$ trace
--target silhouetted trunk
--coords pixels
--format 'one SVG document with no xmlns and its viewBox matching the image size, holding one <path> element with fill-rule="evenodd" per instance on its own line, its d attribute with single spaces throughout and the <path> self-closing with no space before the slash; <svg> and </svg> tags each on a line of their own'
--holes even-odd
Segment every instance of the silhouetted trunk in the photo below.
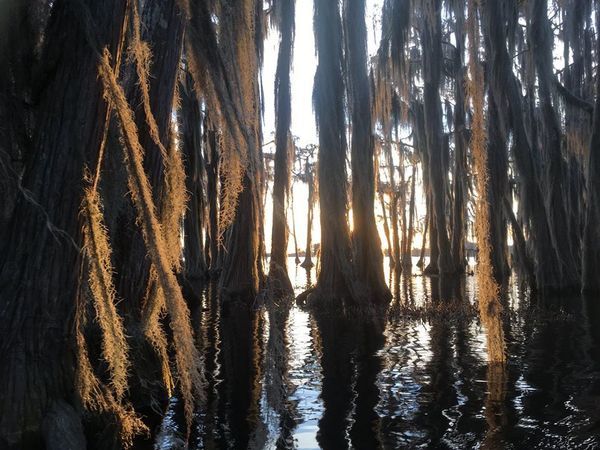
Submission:
<svg viewBox="0 0 600 450">
<path fill-rule="evenodd" d="M 600 251 L 599 247 L 600 237 L 600 117 L 600 73 L 596 73 L 596 98 L 593 119 L 593 128 L 587 165 L 587 192 L 582 252 L 582 288 L 584 292 L 600 292 L 600 286 Z M 596 51 L 600 51 L 600 34 L 597 34 Z M 600 12 L 596 11 L 596 24 L 600 26 Z"/>
<path fill-rule="evenodd" d="M 353 273 L 351 261 L 351 243 L 347 217 L 347 181 L 345 164 L 346 156 L 346 147 L 344 103 L 344 88 L 342 80 L 343 55 L 341 38 L 342 34 L 338 0 L 324 0 L 314 3 L 314 22 L 318 64 L 316 72 L 313 93 L 317 126 L 319 136 L 318 163 L 318 176 L 321 232 L 320 265 L 316 288 L 312 298 L 322 300 L 324 308 L 330 306 L 342 307 L 342 302 L 356 300 L 353 284 Z"/>
<path fill-rule="evenodd" d="M 483 32 L 490 45 L 490 54 L 488 58 L 491 73 L 490 88 L 498 104 L 506 104 L 507 107 L 499 109 L 503 123 L 510 124 L 513 134 L 513 148 L 514 158 L 520 181 L 520 203 L 529 232 L 535 255 L 536 269 L 536 282 L 540 290 L 555 290 L 564 288 L 561 277 L 561 264 L 553 247 L 542 194 L 539 183 L 539 176 L 533 160 L 532 148 L 526 131 L 521 90 L 517 79 L 512 70 L 512 61 L 506 48 L 506 32 L 503 25 L 501 5 L 495 2 L 486 2 L 483 6 Z"/>
<path fill-rule="evenodd" d="M 465 92 L 464 88 L 466 81 L 464 54 L 464 5 L 459 1 L 454 9 L 456 19 L 455 24 L 456 44 L 454 64 L 455 104 L 453 121 L 454 153 L 454 169 L 453 184 L 454 190 L 453 217 L 451 242 L 453 267 L 457 273 L 463 273 L 466 267 L 465 246 L 465 236 L 467 170 L 467 142 L 465 120 Z"/>
<path fill-rule="evenodd" d="M 540 178 L 552 243 L 560 263 L 560 287 L 568 289 L 579 289 L 580 281 L 579 259 L 574 254 L 572 241 L 579 239 L 579 230 L 571 230 L 568 221 L 568 206 L 566 202 L 565 180 L 567 175 L 561 151 L 561 143 L 562 135 L 558 117 L 552 102 L 552 95 L 555 91 L 553 67 L 553 42 L 554 36 L 547 15 L 547 0 L 535 0 L 529 4 L 531 8 L 530 44 L 537 73 L 539 102 L 542 115 L 540 131 L 540 150 L 544 163 Z"/>
<path fill-rule="evenodd" d="M 273 189 L 273 215 L 271 253 L 269 273 L 269 281 L 272 292 L 279 297 L 293 294 L 293 288 L 288 275 L 287 266 L 288 232 L 287 219 L 287 199 L 290 189 L 290 179 L 291 165 L 294 159 L 293 152 L 294 146 L 292 142 L 290 130 L 291 120 L 291 97 L 290 74 L 294 32 L 295 0 L 278 0 L 274 12 L 281 36 L 275 79 L 275 109 L 276 121 L 274 174 Z"/>
<path fill-rule="evenodd" d="M 295 263 L 296 266 L 300 264 L 299 251 L 296 228 L 294 201 L 293 184 L 293 179 L 292 184 L 290 191 L 291 215 L 292 225 L 292 229 L 294 245 Z"/>
<path fill-rule="evenodd" d="M 391 232 L 392 245 L 390 249 L 390 255 L 391 261 L 390 266 L 400 271 L 401 267 L 399 263 L 400 259 L 400 235 L 398 209 L 398 190 L 395 178 L 395 167 L 391 149 L 393 145 L 389 141 L 384 144 L 384 152 L 388 169 L 389 189 L 389 217 Z M 391 133 L 385 133 L 389 138 L 391 141 Z"/>
<path fill-rule="evenodd" d="M 444 171 L 442 132 L 442 115 L 439 91 L 441 81 L 442 47 L 441 22 L 441 0 L 428 0 L 425 7 L 432 10 L 423 10 L 424 18 L 421 33 L 422 47 L 424 88 L 423 92 L 424 120 L 426 131 L 427 152 L 429 157 L 429 171 L 431 191 L 431 208 L 432 214 L 431 241 L 434 242 L 434 234 L 437 241 L 438 255 L 433 255 L 433 244 L 432 247 L 432 261 L 437 256 L 437 267 L 433 267 L 430 262 L 430 273 L 450 274 L 455 271 L 452 265 L 450 241 L 449 242 L 446 217 L 446 185 L 447 175 Z"/>
<path fill-rule="evenodd" d="M 493 277 L 499 283 L 504 282 L 511 273 L 508 264 L 507 219 L 505 208 L 498 208 L 508 197 L 508 158 L 506 145 L 505 131 L 501 129 L 502 125 L 498 111 L 500 105 L 496 104 L 494 94 L 490 91 L 488 95 L 488 112 L 487 123 L 488 143 L 487 147 L 488 159 L 488 203 L 490 223 L 490 240 L 489 238 Z"/>
<path fill-rule="evenodd" d="M 191 81 L 186 76 L 186 82 L 182 83 L 180 91 L 181 101 L 180 121 L 181 125 L 182 147 L 184 159 L 186 178 L 186 189 L 188 193 L 189 199 L 184 221 L 184 244 L 185 276 L 191 279 L 202 279 L 207 275 L 207 270 L 204 233 L 206 213 L 205 199 L 207 199 L 205 188 L 205 173 L 202 143 L 203 139 L 201 104 L 192 91 Z"/>
<path fill-rule="evenodd" d="M 304 269 L 311 269 L 314 265 L 312 258 L 312 233 L 314 213 L 315 193 L 315 182 L 313 173 L 313 169 L 309 166 L 308 157 L 305 163 L 305 177 L 308 187 L 307 213 L 308 211 L 307 222 L 306 239 L 305 258 L 301 265 Z"/>
<path fill-rule="evenodd" d="M 384 233 L 386 240 L 387 246 L 389 267 L 392 268 L 394 267 L 393 256 L 392 241 L 391 243 L 390 230 L 388 217 L 387 210 L 387 206 L 384 197 L 384 193 L 380 190 L 378 194 L 380 205 L 382 212 Z"/>
<path fill-rule="evenodd" d="M 375 197 L 374 158 L 374 140 L 372 129 L 370 90 L 367 69 L 367 35 L 365 21 L 365 0 L 344 0 L 344 31 L 346 54 L 346 69 L 348 100 L 351 116 L 351 165 L 352 171 L 353 263 L 355 277 L 369 293 L 370 302 L 380 303 L 389 299 L 390 293 L 385 282 L 383 270 L 383 259 L 380 239 L 375 220 L 374 203 Z"/>
<path fill-rule="evenodd" d="M 244 70 L 244 75 L 238 80 L 240 109 L 242 113 L 242 120 L 245 130 L 242 142 L 234 144 L 245 145 L 247 160 L 242 168 L 241 192 L 238 197 L 234 218 L 225 235 L 225 249 L 220 284 L 225 299 L 238 297 L 249 302 L 253 302 L 263 277 L 261 259 L 262 255 L 259 240 L 260 227 L 259 223 L 262 211 L 261 194 L 261 179 L 260 172 L 262 164 L 260 160 L 261 135 L 260 126 L 260 100 L 258 76 L 259 58 L 255 37 L 258 25 L 255 14 L 255 2 L 251 0 L 236 0 L 222 17 L 220 24 L 220 36 L 226 61 L 238 70 Z M 232 204 L 221 207 L 233 207 Z"/>
<path fill-rule="evenodd" d="M 220 158 L 221 158 L 217 132 L 214 128 L 214 124 L 206 116 L 203 128 L 204 132 L 204 144 L 206 165 L 207 181 L 207 186 L 206 190 L 208 207 L 207 251 L 208 249 L 207 261 L 211 278 L 214 278 L 218 273 L 220 269 L 220 264 L 219 255 L 220 251 L 219 242 L 219 198 Z"/>
<path fill-rule="evenodd" d="M 410 271 L 412 267 L 412 251 L 414 232 L 415 201 L 416 172 L 416 166 L 413 166 L 412 170 L 411 181 L 411 191 L 409 205 L 409 216 L 407 238 L 404 255 L 403 256 L 403 268 Z"/>
</svg>

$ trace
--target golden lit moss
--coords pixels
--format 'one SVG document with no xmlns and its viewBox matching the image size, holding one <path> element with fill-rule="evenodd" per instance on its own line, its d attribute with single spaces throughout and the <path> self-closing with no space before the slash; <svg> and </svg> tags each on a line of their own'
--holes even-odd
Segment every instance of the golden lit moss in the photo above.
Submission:
<svg viewBox="0 0 600 450">
<path fill-rule="evenodd" d="M 171 395 L 174 386 L 173 379 L 169 363 L 168 348 L 168 340 L 161 324 L 160 319 L 166 307 L 166 302 L 163 291 L 157 281 L 157 275 L 153 266 L 151 266 L 148 288 L 145 296 L 146 300 L 142 313 L 142 331 L 157 353 L 161 363 L 161 373 L 163 382 L 169 396 Z"/>
<path fill-rule="evenodd" d="M 128 357 L 128 347 L 122 321 L 115 307 L 115 290 L 113 285 L 112 276 L 111 250 L 108 235 L 104 223 L 98 192 L 92 187 L 87 187 L 84 192 L 83 213 L 85 219 L 83 229 L 84 243 L 88 264 L 89 284 L 98 323 L 102 331 L 102 353 L 109 367 L 111 382 L 117 399 L 121 399 L 127 388 L 127 380 L 129 364 Z"/>
<path fill-rule="evenodd" d="M 78 363 L 76 367 L 75 387 L 82 404 L 86 409 L 99 413 L 105 413 L 115 417 L 114 423 L 119 425 L 119 439 L 123 449 L 132 448 L 134 437 L 140 435 L 149 435 L 149 430 L 140 418 L 135 413 L 130 404 L 123 404 L 121 400 L 117 400 L 105 387 L 95 374 L 91 365 L 83 332 L 83 322 L 82 311 L 77 313 L 76 326 L 76 339 Z"/>
<path fill-rule="evenodd" d="M 157 123 L 151 109 L 149 80 L 152 55 L 151 50 L 147 43 L 142 40 L 141 35 L 141 23 L 138 10 L 137 1 L 131 2 L 132 14 L 132 42 L 129 48 L 130 59 L 135 63 L 136 72 L 145 116 L 149 131 L 149 135 L 160 150 L 163 156 L 166 157 L 167 152 L 164 145 L 161 142 Z"/>
<path fill-rule="evenodd" d="M 488 200 L 488 181 L 487 142 L 484 114 L 484 77 L 483 70 L 479 62 L 478 48 L 480 41 L 477 22 L 475 0 L 469 0 L 468 5 L 469 16 L 467 25 L 469 41 L 469 77 L 467 89 L 473 108 L 472 130 L 470 143 L 473 156 L 476 185 L 477 192 L 475 229 L 478 248 L 477 278 L 480 315 L 487 331 L 488 353 L 491 362 L 505 362 L 505 345 L 501 319 L 502 306 L 499 300 L 499 288 L 493 276 L 491 257 L 489 207 Z"/>
<path fill-rule="evenodd" d="M 185 173 L 181 153 L 177 147 L 174 127 L 172 127 L 169 150 L 165 164 L 165 186 L 163 192 L 164 198 L 161 209 L 160 220 L 164 234 L 164 239 L 167 244 L 169 261 L 172 270 L 177 271 L 181 270 L 180 245 L 180 237 L 181 225 L 187 201 L 187 196 L 185 186 Z M 152 264 L 142 318 L 142 330 L 158 353 L 161 360 L 163 380 L 170 394 L 172 387 L 172 377 L 168 362 L 167 339 L 160 323 L 160 317 L 166 305 L 164 292 L 157 282 L 157 273 L 155 268 Z"/>
<path fill-rule="evenodd" d="M 163 192 L 164 198 L 163 205 L 160 216 L 161 223 L 164 229 L 164 233 L 172 266 L 175 271 L 179 271 L 181 267 L 181 248 L 180 239 L 182 222 L 188 200 L 185 181 L 186 177 L 181 151 L 177 146 L 177 141 L 174 130 L 172 129 L 169 149 L 165 163 L 165 186 Z"/>
<path fill-rule="evenodd" d="M 99 74 L 103 84 L 105 97 L 112 106 L 118 119 L 122 136 L 122 146 L 124 153 L 124 160 L 128 175 L 128 183 L 131 196 L 137 212 L 137 222 L 141 228 L 151 261 L 156 270 L 158 283 L 164 294 L 173 335 L 179 386 L 182 394 L 188 427 L 191 423 L 194 405 L 194 394 L 200 397 L 203 395 L 203 378 L 200 371 L 201 359 L 195 344 L 189 316 L 189 312 L 171 266 L 168 245 L 164 238 L 163 230 L 158 220 L 150 185 L 143 167 L 143 150 L 139 142 L 138 135 L 133 113 L 125 97 L 123 90 L 117 81 L 109 63 L 110 53 L 105 49 L 99 67 Z"/>
</svg>

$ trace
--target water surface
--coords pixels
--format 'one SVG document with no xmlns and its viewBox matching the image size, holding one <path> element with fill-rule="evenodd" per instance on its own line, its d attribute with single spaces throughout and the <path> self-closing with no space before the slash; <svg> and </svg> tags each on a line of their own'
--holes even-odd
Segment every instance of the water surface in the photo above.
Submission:
<svg viewBox="0 0 600 450">
<path fill-rule="evenodd" d="M 206 407 L 198 413 L 191 448 L 447 448 L 600 449 L 600 298 L 533 299 L 514 279 L 502 292 L 506 310 L 504 324 L 509 364 L 505 367 L 488 364 L 485 332 L 475 315 L 459 311 L 473 311 L 477 293 L 474 277 L 468 275 L 449 290 L 440 290 L 437 278 L 422 277 L 416 267 L 413 274 L 391 282 L 395 296 L 386 319 L 384 335 L 355 321 L 333 317 L 316 317 L 298 308 L 228 305 L 222 307 L 211 288 L 206 293 L 202 310 L 197 312 L 199 341 L 205 356 L 208 395 Z M 168 417 L 157 445 L 161 448 L 178 448 L 176 419 Z M 299 294 L 314 277 L 290 261 L 290 273 Z M 418 311 L 433 310 L 437 313 L 423 315 Z M 454 306 L 444 312 L 448 302 Z"/>
</svg>

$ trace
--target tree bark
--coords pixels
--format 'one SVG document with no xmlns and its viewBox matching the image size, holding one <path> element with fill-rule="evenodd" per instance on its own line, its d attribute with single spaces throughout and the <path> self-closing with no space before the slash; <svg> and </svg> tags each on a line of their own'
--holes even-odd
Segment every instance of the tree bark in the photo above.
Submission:
<svg viewBox="0 0 600 450">
<path fill-rule="evenodd" d="M 188 206 L 184 220 L 184 245 L 185 273 L 186 277 L 192 280 L 203 280 L 207 274 L 206 254 L 204 246 L 206 241 L 203 237 L 205 228 L 206 208 L 205 202 L 207 198 L 205 190 L 205 167 L 203 153 L 203 132 L 202 127 L 203 121 L 200 102 L 192 91 L 191 81 L 188 76 L 181 86 L 180 94 L 181 98 L 181 106 L 180 117 L 182 141 L 186 178 L 186 187 L 189 197 Z"/>
<path fill-rule="evenodd" d="M 454 195 L 452 232 L 451 241 L 451 249 L 453 265 L 457 273 L 463 273 L 466 267 L 465 242 L 466 197 L 467 175 L 467 147 L 465 117 L 465 95 L 464 86 L 466 82 L 464 55 L 464 6 L 459 2 L 455 12 L 456 19 L 455 28 L 456 39 L 455 60 L 455 98 L 454 121 L 454 175 L 453 179 Z"/>
<path fill-rule="evenodd" d="M 348 224 L 347 212 L 346 141 L 345 133 L 344 90 L 342 79 L 343 56 L 341 38 L 342 32 L 338 0 L 324 0 L 314 3 L 314 22 L 318 64 L 315 77 L 314 90 L 314 99 L 316 119 L 319 137 L 318 163 L 318 174 L 321 232 L 320 269 L 318 276 L 316 290 L 308 299 L 321 299 L 323 307 L 342 307 L 345 302 L 355 302 L 357 299 L 354 287 L 351 259 L 351 242 Z"/>
<path fill-rule="evenodd" d="M 292 110 L 290 76 L 294 31 L 295 0 L 278 0 L 276 13 L 281 37 L 276 71 L 275 88 L 275 112 L 276 116 L 275 153 L 273 191 L 273 212 L 271 253 L 269 273 L 269 281 L 271 288 L 276 297 L 280 297 L 293 295 L 293 288 L 288 274 L 287 263 L 288 233 L 287 216 L 287 198 L 290 188 L 290 180 L 291 164 L 294 160 L 293 151 L 294 147 L 292 142 L 290 130 Z"/>
<path fill-rule="evenodd" d="M 142 38 L 152 48 L 152 64 L 150 68 L 149 85 L 150 108 L 156 121 L 160 141 L 165 147 L 169 146 L 174 97 L 182 50 L 184 23 L 176 0 L 163 1 L 159 0 L 148 0 L 141 14 L 142 30 Z M 121 211 L 111 234 L 114 245 L 115 267 L 124 268 L 117 273 L 116 286 L 121 298 L 127 299 L 126 309 L 136 315 L 140 312 L 148 283 L 150 271 L 150 262 L 140 227 L 136 223 L 135 209 L 130 201 L 125 203 L 125 208 Z M 144 167 L 152 187 L 153 198 L 158 209 L 162 203 L 162 198 L 164 175 L 164 163 L 160 148 L 152 137 L 142 103 L 142 97 L 136 76 L 131 74 L 128 97 L 129 104 L 135 108 L 135 118 L 141 146 L 145 150 Z"/>
<path fill-rule="evenodd" d="M 23 191 L 17 201 L 0 254 L 0 335 L 2 339 L 0 346 L 0 448 L 45 448 L 50 442 L 43 442 L 41 426 L 44 417 L 56 405 L 63 402 L 73 407 L 78 404 L 77 393 L 73 391 L 76 366 L 74 324 L 75 311 L 79 306 L 77 297 L 80 273 L 82 241 L 79 222 L 84 166 L 95 167 L 108 118 L 107 105 L 102 96 L 102 86 L 97 76 L 99 53 L 105 45 L 115 57 L 114 65 L 118 67 L 124 32 L 126 2 L 97 0 L 80 2 L 76 7 L 70 2 L 54 2 L 45 36 L 44 65 L 60 61 L 48 74 L 37 107 L 37 116 L 31 156 L 22 176 Z M 88 17 L 95 25 L 95 35 L 91 38 L 81 16 L 82 10 L 88 11 Z M 65 444 L 74 436 L 63 436 Z M 54 435 L 50 429 L 45 436 Z"/>
<path fill-rule="evenodd" d="M 255 39 L 258 27 L 254 0 L 237 0 L 224 7 L 221 15 L 220 36 L 226 61 L 232 70 L 244 71 L 244 76 L 236 78 L 239 107 L 242 117 L 243 134 L 242 141 L 234 144 L 245 146 L 246 160 L 243 169 L 242 190 L 237 199 L 237 207 L 233 221 L 225 235 L 225 248 L 221 277 L 219 283 L 223 296 L 223 300 L 238 298 L 248 302 L 253 302 L 259 290 L 263 278 L 260 237 L 260 218 L 262 213 L 261 192 L 261 171 L 262 163 L 260 159 L 261 138 L 260 123 L 260 99 L 258 73 L 258 58 L 259 48 Z"/>
<path fill-rule="evenodd" d="M 308 203 L 307 208 L 308 212 L 306 236 L 305 258 L 301 265 L 304 269 L 311 269 L 314 265 L 312 258 L 312 233 L 314 213 L 315 193 L 315 183 L 313 171 L 313 167 L 309 163 L 308 158 L 306 158 L 305 167 L 305 178 L 308 185 Z"/>
<path fill-rule="evenodd" d="M 424 87 L 423 91 L 424 101 L 424 118 L 426 130 L 425 134 L 429 159 L 429 165 L 431 192 L 432 220 L 431 235 L 432 243 L 435 232 L 439 254 L 437 256 L 437 272 L 441 274 L 449 274 L 455 271 L 452 265 L 451 250 L 447 227 L 446 214 L 446 181 L 447 177 L 444 171 L 442 131 L 442 115 L 439 91 L 441 80 L 442 45 L 441 26 L 441 0 L 427 0 L 426 5 L 432 9 L 432 14 L 424 14 L 424 21 L 421 34 L 423 53 L 423 69 Z"/>
<path fill-rule="evenodd" d="M 346 57 L 347 88 L 352 127 L 351 142 L 352 193 L 353 229 L 352 235 L 353 245 L 353 263 L 355 277 L 368 292 L 369 300 L 374 303 L 382 303 L 388 300 L 391 295 L 385 281 L 383 270 L 383 257 L 381 249 L 381 243 L 376 224 L 374 207 L 375 197 L 374 158 L 374 140 L 372 128 L 370 89 L 367 68 L 367 34 L 365 22 L 365 0 L 344 0 L 344 17 Z"/>
<path fill-rule="evenodd" d="M 593 130 L 590 145 L 587 167 L 587 192 L 582 251 L 582 291 L 588 293 L 600 293 L 600 279 L 598 275 L 600 268 L 600 251 L 599 247 L 600 237 L 600 125 L 600 73 L 596 74 L 596 98 L 593 119 Z M 596 24 L 600 26 L 600 12 L 596 11 Z M 600 35 L 597 35 L 596 50 L 600 50 Z"/>
<path fill-rule="evenodd" d="M 220 150 L 217 136 L 217 132 L 208 116 L 206 115 L 203 128 L 207 179 L 207 187 L 206 191 L 208 206 L 207 252 L 207 260 L 211 279 L 220 272 L 219 243 L 219 190 L 220 168 Z"/>
</svg>

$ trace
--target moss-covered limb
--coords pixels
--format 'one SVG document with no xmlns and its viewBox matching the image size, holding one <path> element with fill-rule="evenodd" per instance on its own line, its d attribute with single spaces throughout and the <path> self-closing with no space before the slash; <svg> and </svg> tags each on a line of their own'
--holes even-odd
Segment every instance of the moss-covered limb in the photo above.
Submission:
<svg viewBox="0 0 600 450">
<path fill-rule="evenodd" d="M 98 323 L 102 331 L 102 346 L 103 356 L 108 364 L 112 386 L 117 400 L 121 399 L 127 389 L 127 380 L 129 364 L 128 353 L 128 346 L 122 320 L 117 311 L 115 305 L 116 299 L 112 276 L 113 270 L 111 259 L 111 249 L 107 232 L 104 223 L 98 192 L 92 188 L 86 188 L 84 195 L 83 214 L 85 218 L 83 227 L 84 243 L 88 265 L 89 283 L 91 295 L 93 299 Z"/>
<path fill-rule="evenodd" d="M 469 0 L 468 32 L 469 40 L 469 70 L 468 93 L 473 106 L 472 131 L 470 144 L 474 162 L 477 194 L 475 230 L 479 254 L 476 276 L 478 284 L 478 298 L 480 315 L 487 332 L 488 356 L 490 361 L 503 363 L 506 359 L 504 335 L 502 324 L 502 306 L 499 299 L 499 286 L 494 278 L 491 257 L 490 228 L 490 209 L 488 203 L 488 191 L 489 175 L 484 105 L 485 92 L 483 70 L 479 61 L 479 53 L 478 49 L 480 40 L 477 24 L 477 11 L 474 0 Z"/>
<path fill-rule="evenodd" d="M 128 183 L 137 213 L 139 225 L 142 229 L 149 255 L 157 273 L 157 280 L 165 295 L 174 341 L 179 386 L 184 400 L 186 417 L 190 426 L 193 411 L 195 395 L 203 396 L 203 379 L 201 371 L 201 358 L 195 345 L 189 317 L 189 311 L 185 302 L 173 271 L 168 246 L 158 219 L 150 185 L 143 167 L 143 150 L 140 145 L 132 110 L 128 104 L 122 89 L 109 65 L 110 54 L 105 50 L 98 70 L 103 83 L 105 96 L 113 107 L 119 122 L 122 133 L 124 158 L 128 173 Z"/>
</svg>

